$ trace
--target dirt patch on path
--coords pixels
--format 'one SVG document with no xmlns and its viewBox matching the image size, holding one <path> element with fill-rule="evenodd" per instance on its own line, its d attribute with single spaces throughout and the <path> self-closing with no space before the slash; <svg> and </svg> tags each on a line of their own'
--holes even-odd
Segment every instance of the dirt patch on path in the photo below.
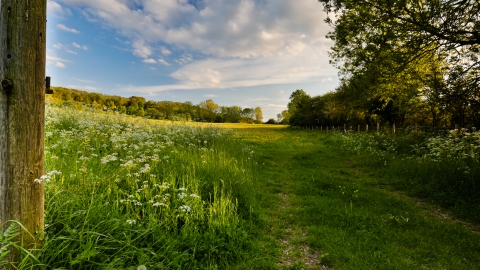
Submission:
<svg viewBox="0 0 480 270">
<path fill-rule="evenodd" d="M 306 243 L 307 237 L 307 232 L 294 227 L 290 224 L 283 228 L 284 236 L 278 241 L 281 243 L 282 251 L 281 261 L 277 263 L 277 267 L 287 267 L 295 265 L 305 267 L 302 269 L 330 269 L 325 265 L 321 265 L 319 260 L 321 253 L 319 250 L 315 250 Z M 279 211 L 286 211 L 291 206 L 289 200 L 289 195 L 281 193 L 279 195 L 282 199 L 281 203 L 278 204 Z"/>
</svg>

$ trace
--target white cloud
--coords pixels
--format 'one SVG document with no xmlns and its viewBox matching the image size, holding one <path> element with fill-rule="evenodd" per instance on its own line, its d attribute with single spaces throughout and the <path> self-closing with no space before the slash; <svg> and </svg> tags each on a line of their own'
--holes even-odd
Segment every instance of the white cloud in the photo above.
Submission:
<svg viewBox="0 0 480 270">
<path fill-rule="evenodd" d="M 158 63 L 168 66 L 170 66 L 170 64 L 164 60 L 162 59 L 158 59 Z"/>
<path fill-rule="evenodd" d="M 193 59 L 192 55 L 188 54 L 185 54 L 180 57 L 180 58 L 175 60 L 175 62 L 180 63 L 178 64 L 184 65 L 189 63 L 193 61 Z"/>
<path fill-rule="evenodd" d="M 64 50 L 68 53 L 77 55 L 76 54 L 78 53 L 74 51 L 69 49 L 70 47 L 70 45 L 66 44 L 57 43 L 53 45 L 54 48 L 60 50 Z M 73 41 L 72 46 L 78 49 L 88 50 L 88 47 L 84 46 L 82 46 L 74 42 Z"/>
<path fill-rule="evenodd" d="M 80 33 L 79 31 L 73 28 L 69 28 L 62 24 L 57 24 L 57 28 L 58 28 L 64 31 L 77 34 Z"/>
<path fill-rule="evenodd" d="M 330 82 L 334 81 L 331 79 L 333 78 L 327 77 L 329 78 L 323 78 L 321 81 L 321 83 Z"/>
<path fill-rule="evenodd" d="M 172 53 L 171 51 L 164 47 L 161 48 L 161 53 L 166 56 L 171 55 Z"/>
<path fill-rule="evenodd" d="M 64 45 L 60 43 L 57 43 L 53 45 L 54 48 L 59 49 L 63 49 Z"/>
<path fill-rule="evenodd" d="M 142 58 L 146 58 L 150 56 L 152 54 L 152 50 L 150 46 L 144 44 L 146 43 L 142 40 L 138 40 L 133 43 L 134 51 L 134 55 L 138 56 Z"/>
<path fill-rule="evenodd" d="M 286 109 L 288 107 L 284 104 L 280 104 L 282 105 L 276 104 L 268 104 L 267 107 L 274 108 Z"/>
<path fill-rule="evenodd" d="M 55 56 L 50 55 L 46 54 L 48 55 L 46 57 L 47 61 L 52 61 L 67 62 L 71 62 L 71 61 L 60 58 Z"/>
<path fill-rule="evenodd" d="M 155 64 L 158 62 L 154 59 L 144 59 L 143 62 L 149 64 Z"/>
<path fill-rule="evenodd" d="M 93 91 L 97 91 L 101 89 L 99 88 L 88 85 L 68 85 L 67 87 L 73 89 L 84 90 Z"/>
<path fill-rule="evenodd" d="M 263 101 L 267 101 L 271 99 L 269 98 L 260 97 L 258 98 L 248 98 L 247 102 L 254 102 Z"/>
<path fill-rule="evenodd" d="M 76 48 L 86 50 L 88 50 L 88 47 L 84 45 L 82 46 L 74 42 L 71 44 Z"/>
<path fill-rule="evenodd" d="M 316 51 L 316 50 L 309 48 L 306 53 L 299 55 L 286 55 L 282 57 L 262 57 L 246 59 L 209 59 L 197 61 L 184 66 L 169 75 L 178 81 L 177 84 L 145 87 L 129 87 L 128 89 L 132 91 L 147 92 L 157 92 L 183 89 L 187 90 L 200 89 L 223 89 L 254 86 L 320 82 L 323 76 L 334 76 L 338 73 L 336 69 L 328 65 L 328 59 L 325 51 Z"/>
<path fill-rule="evenodd" d="M 319 82 L 326 78 L 334 78 L 338 72 L 329 65 L 327 52 L 333 43 L 324 36 L 332 29 L 322 21 L 327 17 L 321 4 L 314 0 L 248 0 L 236 1 L 214 0 L 203 0 L 201 6 L 193 6 L 188 0 L 101 0 L 61 0 L 64 4 L 82 8 L 87 18 L 114 29 L 128 41 L 124 44 L 131 46 L 133 54 L 147 61 L 169 65 L 161 56 L 168 57 L 176 55 L 169 60 L 181 65 L 179 69 L 169 75 L 178 82 L 170 85 L 128 88 L 147 93 L 180 89 L 205 89 L 210 88 L 221 89 L 261 85 Z M 173 54 L 169 48 L 174 48 L 179 55 Z"/>
<path fill-rule="evenodd" d="M 303 46 L 318 46 L 329 29 L 323 21 L 326 17 L 321 4 L 316 1 L 308 0 L 293 1 L 289 0 L 245 0 L 239 1 L 203 0 L 204 9 L 198 9 L 185 0 L 161 0 L 139 1 L 113 0 L 61 0 L 66 4 L 85 7 L 88 16 L 116 29 L 125 36 L 133 40 L 142 39 L 145 45 L 154 44 L 158 42 L 172 46 L 178 46 L 210 55 L 226 57 L 239 57 L 244 58 L 273 55 L 283 51 L 289 50 L 293 53 L 301 52 Z M 134 42 L 134 49 L 135 55 L 145 58 L 144 54 L 139 52 Z M 166 47 L 160 49 L 161 54 L 170 52 Z"/>
<path fill-rule="evenodd" d="M 87 80 L 75 78 L 72 79 L 74 79 L 81 82 L 88 83 L 93 83 L 96 81 L 91 80 Z"/>
<path fill-rule="evenodd" d="M 55 66 L 60 68 L 64 68 L 66 67 L 65 63 L 71 62 L 71 61 L 60 58 L 49 54 L 48 53 L 46 57 L 47 63 L 47 64 L 51 65 L 55 65 Z"/>
<path fill-rule="evenodd" d="M 63 17 L 72 15 L 72 13 L 70 9 L 66 8 L 64 8 L 59 4 L 57 2 L 48 0 L 47 3 L 47 13 L 50 14 L 51 14 L 57 17 Z"/>
</svg>

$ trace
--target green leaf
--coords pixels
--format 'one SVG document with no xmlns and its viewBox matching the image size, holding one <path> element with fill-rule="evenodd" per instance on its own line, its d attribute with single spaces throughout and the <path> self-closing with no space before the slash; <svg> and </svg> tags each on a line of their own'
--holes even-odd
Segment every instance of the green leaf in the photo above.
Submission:
<svg viewBox="0 0 480 270">
<path fill-rule="evenodd" d="M 3 238 L 2 241 L 3 243 L 8 242 L 9 242 L 14 238 L 20 234 L 20 233 L 17 229 L 17 223 L 13 222 L 5 231 L 3 234 Z"/>
</svg>

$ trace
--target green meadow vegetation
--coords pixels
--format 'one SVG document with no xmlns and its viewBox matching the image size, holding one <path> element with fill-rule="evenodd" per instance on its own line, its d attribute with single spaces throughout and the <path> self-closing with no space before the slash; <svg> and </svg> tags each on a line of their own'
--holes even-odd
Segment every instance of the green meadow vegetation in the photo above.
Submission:
<svg viewBox="0 0 480 270">
<path fill-rule="evenodd" d="M 210 99 L 195 105 L 191 102 L 149 101 L 137 96 L 126 98 L 57 87 L 49 97 L 46 128 L 46 174 L 33 183 L 45 186 L 45 231 L 29 233 L 44 235 L 36 250 L 22 250 L 21 261 L 14 265 L 21 269 L 297 269 L 308 268 L 339 269 L 479 269 L 478 225 L 480 221 L 478 177 L 479 173 L 479 134 L 474 127 L 480 126 L 480 81 L 478 1 L 436 1 L 430 2 L 371 0 L 318 0 L 330 17 L 325 20 L 332 28 L 326 36 L 334 42 L 329 55 L 332 64 L 338 68 L 340 81 L 334 92 L 312 97 L 300 88 L 292 93 L 286 110 L 265 122 L 271 124 L 285 124 L 305 130 L 292 130 L 282 125 L 261 125 L 264 116 L 260 107 L 220 106 Z M 21 249 L 22 244 L 16 240 L 22 224 L 14 223 L 0 235 L 0 266 L 10 265 L 4 259 L 12 245 Z M 399 128 L 396 134 L 377 132 L 321 132 L 322 127 L 372 127 L 378 125 Z M 427 128 L 438 133 L 423 132 Z"/>
<path fill-rule="evenodd" d="M 30 234 L 42 237 L 35 248 L 26 250 L 18 237 L 23 225 L 13 220 L 0 235 L 0 269 L 127 269 L 131 270 L 170 269 L 480 269 L 480 133 L 475 127 L 480 127 L 480 44 L 479 1 L 319 0 L 328 16 L 325 22 L 333 27 L 326 37 L 333 40 L 329 61 L 339 70 L 339 84 L 334 91 L 313 97 L 300 88 L 291 94 L 288 108 L 262 125 L 263 115 L 261 107 L 220 106 L 210 99 L 195 105 L 191 102 L 149 101 L 137 96 L 127 98 L 56 87 L 47 106 L 45 153 L 46 174 L 33 183 L 45 186 L 45 230 Z M 4 260 L 12 247 L 20 250 L 21 255 L 15 263 Z M 378 131 L 376 125 L 389 128 Z"/>
<path fill-rule="evenodd" d="M 23 250 L 18 269 L 358 269 L 476 269 L 480 267 L 479 189 L 475 177 L 479 172 L 480 133 L 463 131 L 435 135 L 407 132 L 395 134 L 294 130 L 281 125 L 214 124 L 161 121 L 91 110 L 75 110 L 50 106 L 47 110 L 46 135 L 46 175 L 34 181 L 45 186 L 45 228 L 43 245 L 34 250 Z M 11 227 L 1 235 L 1 257 L 9 245 L 19 245 L 12 240 L 20 226 L 13 222 Z"/>
</svg>

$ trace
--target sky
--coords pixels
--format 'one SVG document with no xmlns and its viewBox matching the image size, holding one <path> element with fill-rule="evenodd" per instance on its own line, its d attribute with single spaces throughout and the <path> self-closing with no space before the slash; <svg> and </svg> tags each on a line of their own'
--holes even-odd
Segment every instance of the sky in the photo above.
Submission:
<svg viewBox="0 0 480 270">
<path fill-rule="evenodd" d="M 265 121 L 271 118 L 276 119 L 278 113 L 286 109 L 291 93 L 297 89 L 302 89 L 312 96 L 321 95 L 329 91 L 333 91 L 338 84 L 337 70 L 329 64 L 328 52 L 333 43 L 324 36 L 332 29 L 323 21 L 327 16 L 317 0 L 92 0 L 47 0 L 47 76 L 52 76 L 52 85 L 126 97 L 142 96 L 149 100 L 190 101 L 197 104 L 210 98 L 222 106 L 261 107 Z"/>
</svg>

